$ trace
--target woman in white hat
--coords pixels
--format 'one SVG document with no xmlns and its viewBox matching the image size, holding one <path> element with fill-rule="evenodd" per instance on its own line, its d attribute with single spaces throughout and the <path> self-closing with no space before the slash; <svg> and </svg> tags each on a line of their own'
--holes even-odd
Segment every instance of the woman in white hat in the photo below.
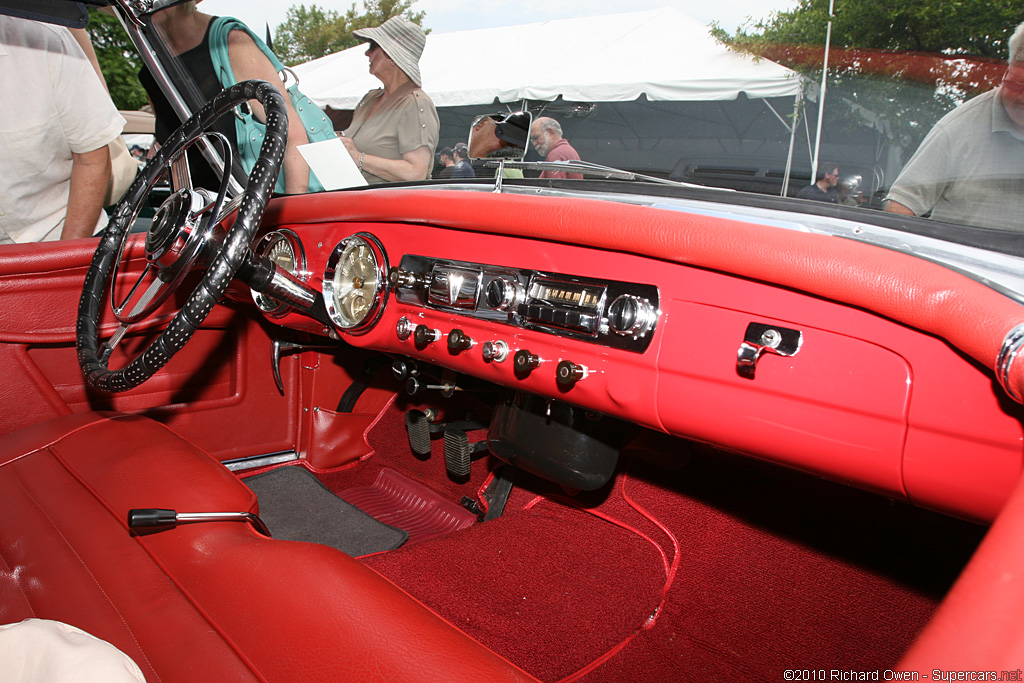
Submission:
<svg viewBox="0 0 1024 683">
<path fill-rule="evenodd" d="M 429 178 L 439 134 L 439 119 L 432 101 L 421 88 L 422 84 L 418 62 L 427 41 L 421 27 L 398 15 L 378 27 L 353 31 L 355 35 L 368 41 L 369 72 L 383 83 L 384 88 L 369 91 L 354 110 L 351 126 L 343 132 L 342 141 L 368 182 L 420 180 Z"/>
</svg>

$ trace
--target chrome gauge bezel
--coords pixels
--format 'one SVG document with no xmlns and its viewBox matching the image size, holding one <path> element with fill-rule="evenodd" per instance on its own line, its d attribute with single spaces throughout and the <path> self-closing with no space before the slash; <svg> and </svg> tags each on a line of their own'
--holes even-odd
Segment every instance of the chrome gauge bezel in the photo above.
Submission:
<svg viewBox="0 0 1024 683">
<path fill-rule="evenodd" d="M 328 259 L 322 282 L 324 301 L 329 318 L 338 329 L 350 335 L 360 335 L 369 331 L 380 320 L 390 291 L 387 275 L 390 268 L 385 250 L 379 240 L 370 233 L 360 232 L 341 240 L 333 249 Z M 373 257 L 376 283 L 367 312 L 359 321 L 347 320 L 339 310 L 339 303 L 336 299 L 335 284 L 334 280 L 336 273 L 348 251 L 364 245 Z"/>
<path fill-rule="evenodd" d="M 267 256 L 274 245 L 283 242 L 289 246 L 293 254 L 295 262 L 295 269 L 289 273 L 301 282 L 306 282 L 309 277 L 305 252 L 300 238 L 294 231 L 282 228 L 268 232 L 259 239 L 252 251 L 261 256 Z M 286 304 L 263 293 L 251 290 L 252 297 L 256 304 L 263 313 L 270 317 L 283 317 L 291 308 Z"/>
</svg>

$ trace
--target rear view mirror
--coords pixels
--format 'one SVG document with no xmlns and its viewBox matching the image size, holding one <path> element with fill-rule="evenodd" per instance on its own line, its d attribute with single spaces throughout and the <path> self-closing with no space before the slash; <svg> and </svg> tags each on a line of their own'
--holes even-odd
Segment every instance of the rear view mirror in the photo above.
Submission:
<svg viewBox="0 0 1024 683">
<path fill-rule="evenodd" d="M 532 115 L 524 110 L 519 112 L 499 113 L 483 115 L 475 118 L 471 126 L 468 145 L 469 157 L 473 159 L 498 158 L 509 160 L 522 160 L 526 153 L 532 121 Z"/>
</svg>

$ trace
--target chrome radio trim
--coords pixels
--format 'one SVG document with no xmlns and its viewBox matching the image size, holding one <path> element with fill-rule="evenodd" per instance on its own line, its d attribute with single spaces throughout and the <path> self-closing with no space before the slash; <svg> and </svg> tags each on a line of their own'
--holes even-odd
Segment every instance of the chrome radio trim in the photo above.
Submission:
<svg viewBox="0 0 1024 683">
<path fill-rule="evenodd" d="M 464 309 L 475 310 L 481 290 L 480 285 L 482 278 L 482 272 L 478 269 L 452 265 L 438 262 L 431 269 L 428 281 L 428 301 L 431 305 L 441 308 Z"/>
<path fill-rule="evenodd" d="M 396 298 L 401 302 L 526 329 L 583 340 L 610 347 L 641 353 L 648 348 L 660 319 L 659 292 L 657 286 L 557 273 L 443 259 L 407 254 L 401 258 L 400 270 L 411 275 L 407 284 L 394 286 Z M 608 310 L 611 303 L 623 297 L 632 298 L 649 306 L 650 314 L 641 321 L 639 330 L 617 330 L 609 325 Z"/>
</svg>

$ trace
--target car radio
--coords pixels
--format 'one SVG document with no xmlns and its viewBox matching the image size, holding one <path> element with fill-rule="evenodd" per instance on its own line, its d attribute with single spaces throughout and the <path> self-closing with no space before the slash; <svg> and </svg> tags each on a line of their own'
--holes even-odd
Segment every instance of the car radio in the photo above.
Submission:
<svg viewBox="0 0 1024 683">
<path fill-rule="evenodd" d="M 389 278 L 399 300 L 482 319 L 595 342 L 607 346 L 643 353 L 649 345 L 660 315 L 658 290 L 656 286 L 480 264 L 435 259 L 406 254 L 398 267 L 391 270 Z"/>
</svg>

